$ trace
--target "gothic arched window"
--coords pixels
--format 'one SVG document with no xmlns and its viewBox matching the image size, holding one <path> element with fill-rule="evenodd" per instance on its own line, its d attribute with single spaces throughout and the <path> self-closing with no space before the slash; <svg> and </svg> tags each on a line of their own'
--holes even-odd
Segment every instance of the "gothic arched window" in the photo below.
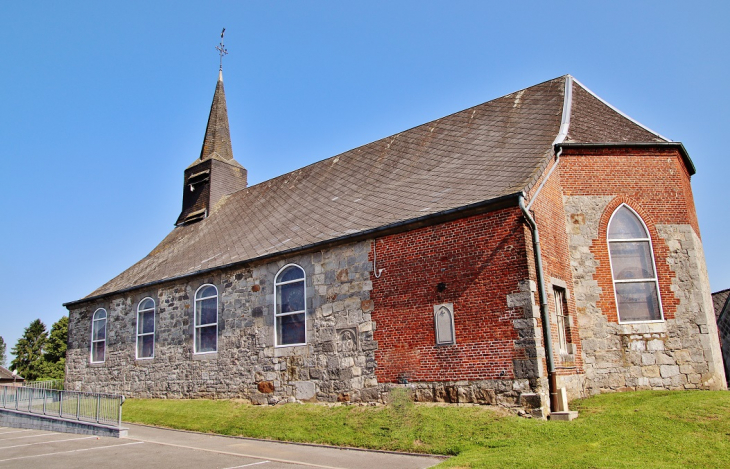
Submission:
<svg viewBox="0 0 730 469">
<path fill-rule="evenodd" d="M 634 322 L 659 321 L 663 320 L 659 292 L 659 288 L 651 240 L 647 228 L 638 214 L 623 203 L 613 213 L 608 225 L 608 242 L 612 275 L 618 311 L 619 322 Z"/>
<path fill-rule="evenodd" d="M 155 304 L 153 299 L 148 297 L 139 302 L 137 316 L 137 359 L 154 358 L 155 323 Z"/>
<path fill-rule="evenodd" d="M 106 331 L 107 313 L 105 309 L 100 308 L 95 311 L 92 320 L 91 349 L 91 363 L 99 363 L 104 362 L 105 358 L 106 340 Z"/>
<path fill-rule="evenodd" d="M 276 346 L 299 345 L 306 345 L 306 299 L 305 272 L 299 265 L 291 264 L 280 269 L 275 278 L 275 342 Z"/>
<path fill-rule="evenodd" d="M 213 285 L 207 284 L 202 286 L 196 291 L 195 296 L 194 317 L 195 321 L 194 344 L 194 354 L 217 352 L 218 312 L 218 293 L 217 288 Z"/>
</svg>

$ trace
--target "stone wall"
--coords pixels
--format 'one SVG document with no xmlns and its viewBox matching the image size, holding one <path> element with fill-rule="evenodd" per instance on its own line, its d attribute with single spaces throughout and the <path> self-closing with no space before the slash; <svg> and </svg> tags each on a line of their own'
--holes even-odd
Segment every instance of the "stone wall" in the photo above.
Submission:
<svg viewBox="0 0 730 469">
<path fill-rule="evenodd" d="M 379 395 L 375 374 L 372 310 L 369 251 L 371 242 L 360 242 L 319 252 L 294 256 L 270 263 L 212 273 L 83 304 L 70 310 L 70 330 L 66 381 L 67 389 L 114 392 L 140 397 L 175 398 L 209 397 L 216 398 L 244 398 L 256 403 L 274 403 L 286 399 L 333 401 L 340 400 L 377 400 Z M 283 266 L 290 263 L 300 265 L 306 272 L 307 346 L 274 347 L 274 277 Z M 196 289 L 207 283 L 215 285 L 219 290 L 218 353 L 193 354 L 193 300 Z M 157 305 L 154 359 L 136 359 L 135 347 L 136 307 L 144 297 L 152 297 Z M 105 308 L 108 312 L 106 361 L 99 364 L 89 363 L 89 340 L 91 333 L 91 318 L 96 308 Z"/>
<path fill-rule="evenodd" d="M 717 359 L 719 349 L 715 338 L 717 334 L 709 319 L 712 310 L 701 244 L 691 224 L 653 225 L 645 219 L 653 236 L 654 251 L 665 313 L 665 321 L 656 323 L 619 324 L 615 317 L 615 304 L 610 270 L 604 241 L 606 220 L 620 201 L 614 196 L 570 196 L 565 198 L 566 215 L 575 288 L 575 301 L 585 365 L 584 394 L 635 389 L 720 389 Z M 637 210 L 643 209 L 635 203 L 631 207 Z"/>
</svg>

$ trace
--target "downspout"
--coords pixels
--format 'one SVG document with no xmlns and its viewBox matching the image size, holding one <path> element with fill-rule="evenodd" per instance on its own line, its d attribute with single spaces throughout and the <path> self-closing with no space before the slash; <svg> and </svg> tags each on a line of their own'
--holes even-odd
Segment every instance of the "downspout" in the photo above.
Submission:
<svg viewBox="0 0 730 469">
<path fill-rule="evenodd" d="M 550 402 L 550 412 L 556 412 L 560 408 L 558 404 L 558 396 L 557 377 L 555 371 L 555 367 L 548 302 L 538 229 L 535 221 L 529 211 L 540 192 L 558 165 L 562 151 L 561 145 L 567 136 L 569 130 L 572 104 L 572 86 L 573 80 L 572 76 L 566 75 L 564 98 L 560 129 L 552 145 L 555 158 L 555 162 L 538 187 L 527 206 L 525 206 L 525 192 L 519 195 L 519 205 L 530 228 L 532 237 L 539 297 L 540 297 L 540 310 L 547 367 Z"/>
<path fill-rule="evenodd" d="M 540 311 L 542 324 L 543 336 L 548 372 L 548 384 L 550 399 L 550 408 L 551 412 L 557 411 L 557 385 L 554 360 L 548 304 L 547 293 L 545 287 L 544 276 L 538 228 L 534 220 L 525 205 L 524 198 L 524 194 L 519 194 L 519 205 L 530 228 L 532 235 L 533 247 L 535 259 L 538 289 L 540 300 Z"/>
</svg>

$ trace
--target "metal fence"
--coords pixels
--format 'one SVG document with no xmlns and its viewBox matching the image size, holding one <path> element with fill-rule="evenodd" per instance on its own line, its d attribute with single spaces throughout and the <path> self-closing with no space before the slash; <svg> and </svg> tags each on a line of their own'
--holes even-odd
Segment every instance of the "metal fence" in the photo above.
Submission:
<svg viewBox="0 0 730 469">
<path fill-rule="evenodd" d="M 69 419 L 121 427 L 122 417 L 122 405 L 125 399 L 122 395 L 95 393 L 27 387 L 2 386 L 0 388 L 0 408 L 10 409 L 33 414 L 53 416 Z"/>
<path fill-rule="evenodd" d="M 22 383 L 22 387 L 30 387 L 40 389 L 64 390 L 64 380 L 45 380 L 43 381 L 26 381 Z"/>
</svg>

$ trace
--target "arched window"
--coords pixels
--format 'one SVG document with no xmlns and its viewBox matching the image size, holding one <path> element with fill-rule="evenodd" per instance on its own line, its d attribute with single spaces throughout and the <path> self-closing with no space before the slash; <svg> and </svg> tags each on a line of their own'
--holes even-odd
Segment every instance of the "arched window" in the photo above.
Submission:
<svg viewBox="0 0 730 469">
<path fill-rule="evenodd" d="M 218 311 L 218 292 L 216 287 L 210 284 L 201 286 L 196 292 L 195 297 L 195 322 L 194 353 L 209 353 L 217 351 Z"/>
<path fill-rule="evenodd" d="M 106 331 L 107 313 L 105 309 L 101 308 L 96 310 L 93 316 L 92 321 L 91 348 L 91 363 L 99 363 L 104 362 L 105 359 Z"/>
<path fill-rule="evenodd" d="M 277 346 L 298 345 L 306 344 L 306 313 L 305 274 L 303 269 L 297 265 L 291 264 L 281 269 L 275 278 L 275 342 Z"/>
<path fill-rule="evenodd" d="M 626 204 L 621 204 L 612 215 L 608 225 L 608 242 L 613 280 L 618 312 L 619 322 L 634 322 L 659 321 L 663 320 L 659 293 L 659 289 L 651 241 L 647 228 L 639 216 L 630 208 Z"/>
<path fill-rule="evenodd" d="M 154 357 L 155 323 L 155 303 L 153 299 L 148 297 L 139 302 L 137 316 L 137 359 L 145 359 Z"/>
</svg>

